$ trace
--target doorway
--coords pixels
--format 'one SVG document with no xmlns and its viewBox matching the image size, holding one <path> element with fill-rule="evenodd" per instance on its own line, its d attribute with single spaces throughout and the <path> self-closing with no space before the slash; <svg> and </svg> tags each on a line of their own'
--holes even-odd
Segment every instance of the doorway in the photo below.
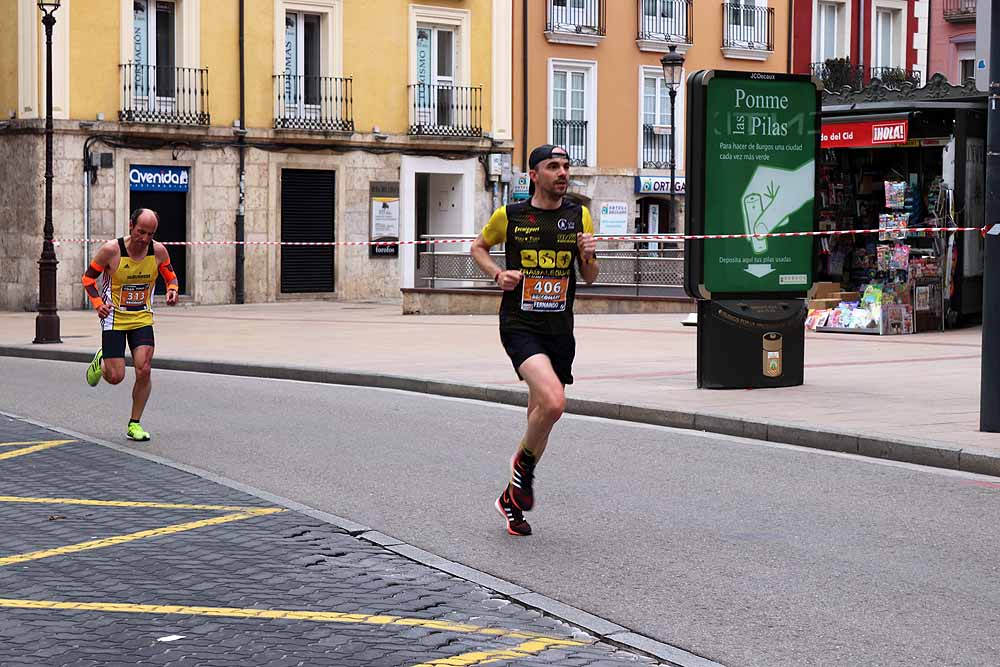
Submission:
<svg viewBox="0 0 1000 667">
<path fill-rule="evenodd" d="M 187 226 L 186 222 L 187 202 L 187 192 L 165 191 L 143 191 L 131 190 L 130 194 L 129 211 L 131 212 L 139 208 L 149 208 L 159 215 L 159 224 L 154 238 L 161 242 L 179 242 L 183 243 L 187 241 Z M 188 257 L 188 245 L 167 245 L 171 261 L 178 278 L 179 294 L 187 294 L 188 277 L 187 273 Z M 156 294 L 165 294 L 165 285 L 162 278 L 158 276 L 154 292 Z"/>
</svg>

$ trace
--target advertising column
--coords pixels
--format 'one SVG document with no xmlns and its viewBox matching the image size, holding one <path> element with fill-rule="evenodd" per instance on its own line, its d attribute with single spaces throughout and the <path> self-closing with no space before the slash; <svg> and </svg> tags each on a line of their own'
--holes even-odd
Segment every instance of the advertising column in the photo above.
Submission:
<svg viewBox="0 0 1000 667">
<path fill-rule="evenodd" d="M 819 90 L 810 77 L 780 74 L 700 71 L 689 78 L 688 203 L 685 222 L 687 234 L 735 237 L 686 241 L 685 266 L 685 290 L 699 302 L 699 386 L 722 388 L 788 386 L 802 383 L 805 305 L 803 299 L 812 285 L 813 238 L 784 235 L 814 230 L 815 161 L 819 140 Z"/>
</svg>

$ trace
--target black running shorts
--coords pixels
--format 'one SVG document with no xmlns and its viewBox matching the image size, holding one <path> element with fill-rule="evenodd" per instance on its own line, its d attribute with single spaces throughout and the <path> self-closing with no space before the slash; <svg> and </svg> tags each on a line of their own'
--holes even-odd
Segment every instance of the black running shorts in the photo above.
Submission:
<svg viewBox="0 0 1000 667">
<path fill-rule="evenodd" d="M 557 376 L 564 385 L 573 384 L 572 367 L 575 356 L 575 338 L 572 334 L 550 335 L 514 330 L 500 330 L 501 341 L 511 361 L 519 379 L 523 379 L 518 370 L 525 360 L 537 354 L 545 354 L 549 359 Z"/>
<path fill-rule="evenodd" d="M 124 358 L 126 342 L 127 341 L 129 349 L 133 354 L 136 348 L 142 346 L 154 346 L 154 335 L 152 325 L 130 330 L 104 330 L 102 336 L 103 358 Z"/>
</svg>

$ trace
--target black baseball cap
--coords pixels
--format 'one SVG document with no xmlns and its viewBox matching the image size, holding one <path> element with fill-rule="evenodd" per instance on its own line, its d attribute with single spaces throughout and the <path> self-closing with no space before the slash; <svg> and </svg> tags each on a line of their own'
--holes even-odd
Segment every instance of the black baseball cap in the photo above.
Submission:
<svg viewBox="0 0 1000 667">
<path fill-rule="evenodd" d="M 560 146 L 549 144 L 544 144 L 533 149 L 528 159 L 529 169 L 534 170 L 542 161 L 555 157 L 559 157 L 569 159 L 568 152 Z"/>
</svg>

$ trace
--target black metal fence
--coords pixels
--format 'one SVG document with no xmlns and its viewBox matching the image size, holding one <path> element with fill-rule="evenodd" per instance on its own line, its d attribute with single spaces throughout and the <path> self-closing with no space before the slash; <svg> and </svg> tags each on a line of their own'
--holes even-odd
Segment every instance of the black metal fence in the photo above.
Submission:
<svg viewBox="0 0 1000 667">
<path fill-rule="evenodd" d="M 274 124 L 275 129 L 289 129 L 354 132 L 352 78 L 288 75 L 276 75 L 274 79 L 276 102 Z"/>
<path fill-rule="evenodd" d="M 774 8 L 737 3 L 722 3 L 724 28 L 723 47 L 732 48 L 741 48 L 774 51 Z"/>
<path fill-rule="evenodd" d="M 672 128 L 667 128 L 651 125 L 643 125 L 642 164 L 643 168 L 665 169 L 669 168 L 672 161 L 671 150 L 671 144 Z"/>
<path fill-rule="evenodd" d="M 208 69 L 173 67 L 161 67 L 129 63 L 120 65 L 122 88 L 122 107 L 119 113 L 119 119 L 124 122 L 157 123 L 195 125 L 210 125 L 208 97 Z"/>
<path fill-rule="evenodd" d="M 482 127 L 482 87 L 443 85 L 415 84 L 409 86 L 410 107 L 411 109 L 409 135 L 431 135 L 465 137 L 481 137 L 483 132 Z"/>
<path fill-rule="evenodd" d="M 605 0 L 547 0 L 547 13 L 546 32 L 562 32 L 605 36 L 606 29 Z"/>
<path fill-rule="evenodd" d="M 908 82 L 919 88 L 921 81 L 921 72 L 895 67 L 877 67 L 867 68 L 861 65 L 854 65 L 848 59 L 838 58 L 818 63 L 812 63 L 810 67 L 812 74 L 820 78 L 827 90 L 838 91 L 847 86 L 854 90 L 859 90 L 876 78 L 880 79 L 883 85 L 888 88 L 898 88 L 902 83 Z"/>
<path fill-rule="evenodd" d="M 661 41 L 672 43 L 691 44 L 693 40 L 692 28 L 693 24 L 693 0 L 639 0 L 640 6 L 638 32 L 638 40 Z"/>
<path fill-rule="evenodd" d="M 588 121 L 582 120 L 573 120 L 553 119 L 552 135 L 554 144 L 566 148 L 569 155 L 570 164 L 574 166 L 588 166 Z"/>
<path fill-rule="evenodd" d="M 846 85 L 855 90 L 862 88 L 865 80 L 865 67 L 853 64 L 847 59 L 829 59 L 823 62 L 811 63 L 811 74 L 821 79 L 826 90 L 839 91 Z"/>
<path fill-rule="evenodd" d="M 870 73 L 870 79 L 879 78 L 885 87 L 894 88 L 905 82 L 911 82 L 914 86 L 919 87 L 921 82 L 921 75 L 919 71 L 908 70 L 897 67 L 872 67 Z"/>
<path fill-rule="evenodd" d="M 976 18 L 977 6 L 977 0 L 943 0 L 943 4 L 942 9 L 945 20 L 953 22 L 974 22 Z M 994 26 L 997 24 L 994 19 Z"/>
</svg>

